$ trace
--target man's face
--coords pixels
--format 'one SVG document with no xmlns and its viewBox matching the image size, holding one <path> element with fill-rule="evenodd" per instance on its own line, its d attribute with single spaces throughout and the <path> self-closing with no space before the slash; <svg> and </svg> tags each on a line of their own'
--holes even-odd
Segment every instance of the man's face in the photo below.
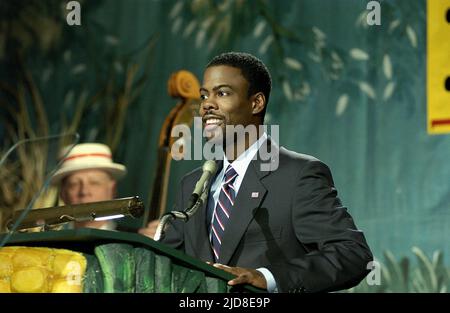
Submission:
<svg viewBox="0 0 450 313">
<path fill-rule="evenodd" d="M 211 139 L 219 135 L 221 130 L 226 137 L 225 125 L 241 125 L 245 126 L 254 123 L 255 118 L 252 112 L 252 97 L 248 98 L 248 82 L 241 73 L 240 69 L 229 66 L 221 65 L 207 68 L 204 73 L 203 84 L 200 89 L 201 99 L 200 113 L 207 139 Z"/>
<path fill-rule="evenodd" d="M 92 202 L 112 200 L 115 195 L 115 191 L 116 183 L 106 171 L 95 169 L 88 169 L 86 170 L 82 170 L 75 172 L 64 179 L 61 190 L 61 197 L 66 204 L 79 204 Z"/>
</svg>

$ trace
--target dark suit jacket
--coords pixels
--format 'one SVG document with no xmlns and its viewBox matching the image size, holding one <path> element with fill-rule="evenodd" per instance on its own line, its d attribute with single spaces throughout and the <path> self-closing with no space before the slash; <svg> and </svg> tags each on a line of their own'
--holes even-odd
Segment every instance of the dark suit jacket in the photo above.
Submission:
<svg viewBox="0 0 450 313">
<path fill-rule="evenodd" d="M 264 143 L 269 145 L 274 155 L 278 155 L 278 168 L 270 171 L 262 171 L 260 165 L 265 162 L 259 159 L 251 161 L 239 190 L 222 242 L 220 263 L 235 266 L 251 268 L 265 267 L 273 274 L 280 292 L 309 292 L 332 291 L 351 287 L 359 283 L 368 273 L 367 265 L 373 258 L 362 231 L 356 228 L 352 218 L 337 196 L 330 170 L 326 165 L 316 158 L 290 151 L 268 140 Z M 214 262 L 207 231 L 207 208 L 206 203 L 187 223 L 177 220 L 168 225 L 163 242 L 201 260 Z M 183 210 L 201 173 L 200 167 L 183 177 L 177 203 L 177 210 Z M 259 193 L 257 198 L 252 197 L 255 192 Z"/>
</svg>

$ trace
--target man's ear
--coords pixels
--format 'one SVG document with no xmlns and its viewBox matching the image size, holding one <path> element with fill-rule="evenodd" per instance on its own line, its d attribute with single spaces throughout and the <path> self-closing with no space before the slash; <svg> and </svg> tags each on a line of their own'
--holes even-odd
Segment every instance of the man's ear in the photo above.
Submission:
<svg viewBox="0 0 450 313">
<path fill-rule="evenodd" d="M 112 195 L 113 199 L 115 199 L 117 195 L 117 184 L 116 180 L 112 179 L 111 183 L 112 183 L 111 187 L 112 189 Z"/>
<path fill-rule="evenodd" d="M 252 113 L 255 115 L 260 114 L 264 109 L 266 105 L 266 99 L 263 93 L 262 92 L 258 92 L 251 97 L 253 97 L 252 106 Z"/>
<path fill-rule="evenodd" d="M 61 186 L 59 188 L 59 198 L 65 203 L 63 204 L 68 204 L 67 197 L 66 198 L 65 188 L 64 189 L 61 183 Z"/>
</svg>

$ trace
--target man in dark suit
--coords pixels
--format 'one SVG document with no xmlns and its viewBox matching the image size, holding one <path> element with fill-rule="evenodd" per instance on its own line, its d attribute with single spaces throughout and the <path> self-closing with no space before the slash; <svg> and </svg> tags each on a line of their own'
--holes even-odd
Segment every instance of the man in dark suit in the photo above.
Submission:
<svg viewBox="0 0 450 313">
<path fill-rule="evenodd" d="M 271 88 L 271 78 L 266 66 L 251 54 L 230 52 L 215 57 L 206 67 L 200 92 L 202 101 L 200 111 L 209 142 L 221 143 L 224 154 L 223 160 L 217 160 L 219 169 L 212 182 L 208 201 L 187 223 L 177 220 L 170 224 L 162 241 L 191 255 L 238 276 L 228 283 L 234 285 L 247 283 L 272 292 L 309 292 L 332 291 L 352 287 L 359 283 L 368 273 L 367 266 L 373 257 L 362 232 L 356 228 L 352 218 L 338 197 L 329 168 L 319 160 L 311 156 L 296 153 L 279 146 L 261 129 L 256 129 L 256 136 L 235 136 L 227 126 L 262 126 Z M 177 205 L 180 210 L 185 208 L 195 185 L 201 174 L 201 169 L 197 169 L 183 177 Z M 261 156 L 263 151 L 269 151 L 271 157 L 268 168 L 263 166 L 267 164 Z"/>
</svg>

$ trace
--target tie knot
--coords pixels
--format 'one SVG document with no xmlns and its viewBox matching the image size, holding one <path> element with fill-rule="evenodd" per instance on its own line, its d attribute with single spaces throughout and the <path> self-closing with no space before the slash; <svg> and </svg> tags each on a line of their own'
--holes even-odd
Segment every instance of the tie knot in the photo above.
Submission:
<svg viewBox="0 0 450 313">
<path fill-rule="evenodd" d="M 231 165 L 229 165 L 226 170 L 225 174 L 225 178 L 224 178 L 227 183 L 231 182 L 232 181 L 236 178 L 238 174 L 237 173 Z"/>
</svg>

